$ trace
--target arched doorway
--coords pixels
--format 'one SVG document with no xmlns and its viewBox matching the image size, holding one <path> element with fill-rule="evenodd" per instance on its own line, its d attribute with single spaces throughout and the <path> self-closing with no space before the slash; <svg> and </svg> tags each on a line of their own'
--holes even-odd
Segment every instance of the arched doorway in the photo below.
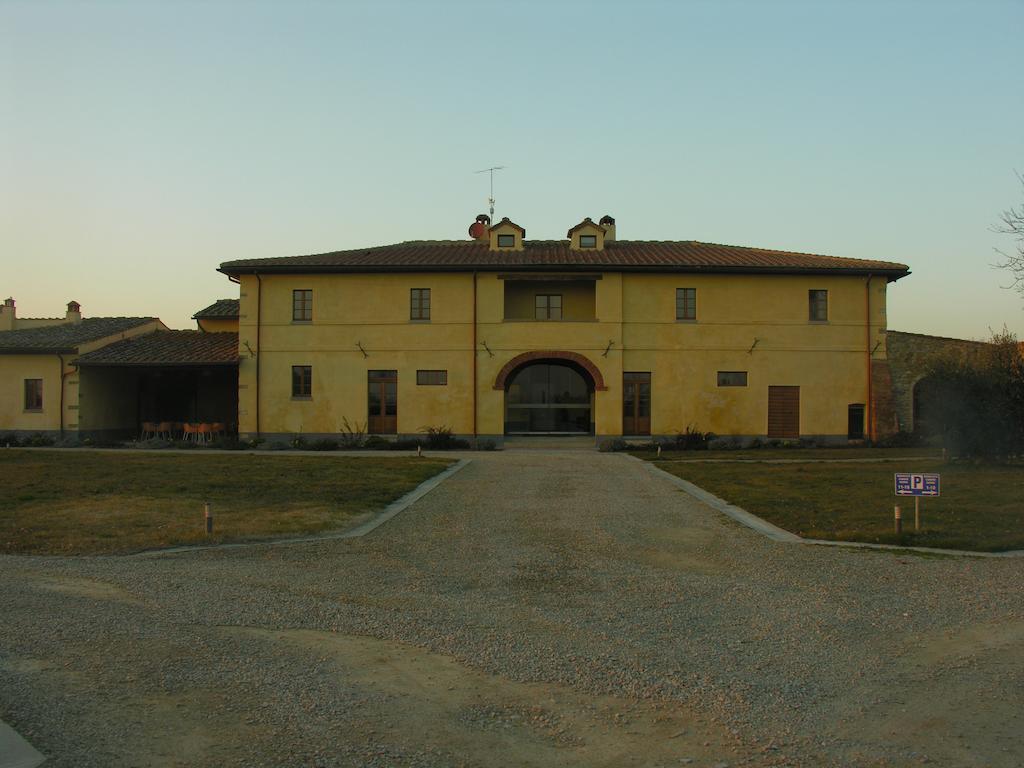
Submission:
<svg viewBox="0 0 1024 768">
<path fill-rule="evenodd" d="M 505 379 L 505 434 L 593 434 L 593 396 L 595 388 L 594 380 L 584 366 L 570 360 L 553 358 L 536 360 L 524 363 L 509 373 Z"/>
</svg>

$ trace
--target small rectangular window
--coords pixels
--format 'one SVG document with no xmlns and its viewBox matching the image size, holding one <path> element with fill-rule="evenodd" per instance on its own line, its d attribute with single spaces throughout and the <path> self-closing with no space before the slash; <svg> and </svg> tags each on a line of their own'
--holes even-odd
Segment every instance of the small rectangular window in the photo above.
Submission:
<svg viewBox="0 0 1024 768">
<path fill-rule="evenodd" d="M 813 289 L 808 291 L 809 299 L 809 320 L 816 322 L 823 322 L 828 320 L 828 290 L 821 290 Z"/>
<path fill-rule="evenodd" d="M 414 288 L 410 290 L 410 319 L 415 320 L 430 320 L 430 288 Z"/>
<path fill-rule="evenodd" d="M 497 237 L 497 244 L 499 248 L 511 248 L 515 247 L 515 236 L 512 234 L 499 234 Z"/>
<path fill-rule="evenodd" d="M 717 376 L 717 385 L 720 387 L 747 387 L 747 371 L 718 371 Z"/>
<path fill-rule="evenodd" d="M 43 407 L 43 379 L 24 379 L 24 409 L 27 411 L 41 411 Z"/>
<path fill-rule="evenodd" d="M 536 295 L 535 300 L 535 319 L 540 320 L 562 320 L 562 295 L 556 294 L 549 295 Z"/>
<path fill-rule="evenodd" d="M 312 394 L 312 367 L 307 365 L 302 366 L 292 366 L 292 398 L 310 398 Z"/>
<path fill-rule="evenodd" d="M 597 244 L 597 240 L 596 235 L 581 235 L 579 239 L 579 244 L 580 248 L 596 248 Z"/>
<path fill-rule="evenodd" d="M 860 440 L 864 438 L 865 406 L 862 404 L 850 404 L 848 407 L 848 439 L 853 440 Z"/>
<path fill-rule="evenodd" d="M 447 385 L 447 370 L 417 370 L 417 385 Z"/>
<path fill-rule="evenodd" d="M 696 308 L 696 288 L 676 288 L 676 320 L 696 320 L 697 315 Z"/>
<path fill-rule="evenodd" d="M 301 289 L 299 290 L 293 290 L 293 321 L 304 322 L 308 322 L 312 320 L 312 289 Z"/>
</svg>

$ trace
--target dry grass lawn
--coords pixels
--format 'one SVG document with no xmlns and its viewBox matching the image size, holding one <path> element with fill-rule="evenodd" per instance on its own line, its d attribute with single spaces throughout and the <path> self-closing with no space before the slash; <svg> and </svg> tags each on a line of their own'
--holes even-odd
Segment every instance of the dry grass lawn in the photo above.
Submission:
<svg viewBox="0 0 1024 768">
<path fill-rule="evenodd" d="M 853 541 L 987 551 L 1024 550 L 1024 466 L 979 466 L 910 460 L 896 463 L 788 463 L 782 464 L 657 462 L 657 466 L 787 530 L 807 538 Z M 894 496 L 894 472 L 932 472 L 941 474 L 941 497 L 921 499 L 922 531 L 914 532 L 914 499 Z M 898 537 L 893 530 L 893 508 L 897 503 L 902 507 L 904 533 Z"/>
<path fill-rule="evenodd" d="M 125 451 L 108 452 L 27 450 L 0 450 L 0 487 L 4 490 L 0 511 L 0 553 L 47 554 L 88 554 L 126 552 L 191 543 L 216 543 L 322 532 L 348 527 L 358 515 L 379 510 L 451 464 L 450 460 L 409 457 L 321 457 L 241 454 L 217 455 L 173 452 L 140 455 Z M 203 502 L 210 501 L 214 519 L 214 536 L 205 535 Z"/>
</svg>

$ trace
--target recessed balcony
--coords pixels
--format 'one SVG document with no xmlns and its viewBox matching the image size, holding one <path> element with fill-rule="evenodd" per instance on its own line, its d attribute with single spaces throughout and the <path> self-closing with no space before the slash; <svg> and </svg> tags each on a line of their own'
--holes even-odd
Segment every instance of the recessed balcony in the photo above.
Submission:
<svg viewBox="0 0 1024 768">
<path fill-rule="evenodd" d="M 504 322 L 594 322 L 596 318 L 596 278 L 581 279 L 577 278 L 559 279 L 543 277 L 526 279 L 504 278 Z"/>
</svg>

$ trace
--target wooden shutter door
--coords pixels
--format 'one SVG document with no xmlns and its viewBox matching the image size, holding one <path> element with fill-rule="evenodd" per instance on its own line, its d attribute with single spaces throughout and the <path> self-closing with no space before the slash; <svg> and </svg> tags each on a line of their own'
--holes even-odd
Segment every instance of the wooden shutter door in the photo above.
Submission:
<svg viewBox="0 0 1024 768">
<path fill-rule="evenodd" d="M 768 438 L 798 439 L 800 434 L 799 407 L 799 394 L 800 388 L 796 386 L 768 386 L 768 429 L 767 434 Z"/>
</svg>

